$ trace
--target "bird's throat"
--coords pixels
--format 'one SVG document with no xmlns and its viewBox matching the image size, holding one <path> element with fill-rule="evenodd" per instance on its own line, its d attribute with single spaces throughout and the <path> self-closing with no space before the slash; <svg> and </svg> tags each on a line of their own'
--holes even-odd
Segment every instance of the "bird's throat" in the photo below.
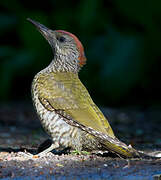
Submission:
<svg viewBox="0 0 161 180">
<path fill-rule="evenodd" d="M 66 58 L 62 56 L 57 57 L 56 55 L 54 58 L 46 69 L 51 72 L 71 72 L 77 74 L 79 71 L 81 67 L 81 65 L 80 67 L 77 60 L 72 60 L 72 61 L 64 59 Z"/>
</svg>

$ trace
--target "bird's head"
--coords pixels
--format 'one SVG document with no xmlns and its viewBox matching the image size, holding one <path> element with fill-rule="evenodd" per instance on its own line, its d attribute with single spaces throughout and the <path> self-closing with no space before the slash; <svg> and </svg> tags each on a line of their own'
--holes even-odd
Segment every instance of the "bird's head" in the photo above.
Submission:
<svg viewBox="0 0 161 180">
<path fill-rule="evenodd" d="M 49 43 L 51 46 L 54 53 L 54 57 L 52 65 L 58 66 L 56 68 L 60 71 L 71 71 L 78 72 L 81 67 L 86 63 L 86 58 L 84 53 L 84 49 L 82 44 L 77 37 L 73 34 L 66 31 L 60 30 L 51 30 L 43 25 L 39 23 L 28 18 L 29 21 L 36 26 L 36 27 Z"/>
</svg>

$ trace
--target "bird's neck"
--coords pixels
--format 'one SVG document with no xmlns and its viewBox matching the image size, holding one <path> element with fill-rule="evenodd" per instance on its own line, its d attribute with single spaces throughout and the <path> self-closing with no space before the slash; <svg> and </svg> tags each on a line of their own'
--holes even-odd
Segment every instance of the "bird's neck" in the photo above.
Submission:
<svg viewBox="0 0 161 180">
<path fill-rule="evenodd" d="M 66 60 L 62 58 L 55 57 L 51 62 L 47 68 L 45 69 L 51 72 L 70 72 L 78 74 L 77 73 L 79 72 L 80 68 L 80 67 L 77 60 L 73 61 L 75 60 L 70 61 L 72 60 Z"/>
</svg>

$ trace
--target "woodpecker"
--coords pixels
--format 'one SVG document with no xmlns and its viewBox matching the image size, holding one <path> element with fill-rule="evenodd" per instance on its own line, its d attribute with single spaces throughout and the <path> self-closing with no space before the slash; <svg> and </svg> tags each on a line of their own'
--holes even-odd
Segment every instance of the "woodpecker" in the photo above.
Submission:
<svg viewBox="0 0 161 180">
<path fill-rule="evenodd" d="M 93 101 L 84 85 L 81 82 L 78 76 L 80 69 L 85 65 L 86 61 L 83 45 L 75 35 L 69 32 L 62 30 L 52 30 L 41 24 L 40 23 L 28 18 L 28 19 L 38 30 L 45 38 L 51 46 L 54 56 L 50 64 L 44 69 L 37 73 L 32 82 L 32 100 L 42 125 L 51 138 L 53 144 L 38 155 L 43 155 L 55 149 L 56 150 L 69 147 L 74 150 L 82 151 L 105 150 L 115 153 L 125 158 L 137 156 L 136 150 L 117 139 L 108 121 L 100 110 Z"/>
</svg>

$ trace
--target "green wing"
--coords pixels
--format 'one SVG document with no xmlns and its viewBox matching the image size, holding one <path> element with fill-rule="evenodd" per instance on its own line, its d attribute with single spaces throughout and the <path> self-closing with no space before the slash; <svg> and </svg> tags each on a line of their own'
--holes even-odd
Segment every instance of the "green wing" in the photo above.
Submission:
<svg viewBox="0 0 161 180">
<path fill-rule="evenodd" d="M 107 120 L 99 109 L 94 103 L 91 98 L 87 90 L 81 82 L 76 74 L 72 73 L 50 73 L 50 75 L 48 74 L 49 75 L 42 74 L 38 79 L 38 87 L 37 85 L 39 98 L 44 106 L 50 110 L 53 108 L 56 110 L 62 110 L 74 120 L 83 125 L 87 127 L 90 127 L 97 131 L 101 132 L 110 136 L 111 137 L 115 137 L 111 127 L 110 126 Z M 46 105 L 46 101 L 49 103 L 52 108 Z"/>
</svg>

